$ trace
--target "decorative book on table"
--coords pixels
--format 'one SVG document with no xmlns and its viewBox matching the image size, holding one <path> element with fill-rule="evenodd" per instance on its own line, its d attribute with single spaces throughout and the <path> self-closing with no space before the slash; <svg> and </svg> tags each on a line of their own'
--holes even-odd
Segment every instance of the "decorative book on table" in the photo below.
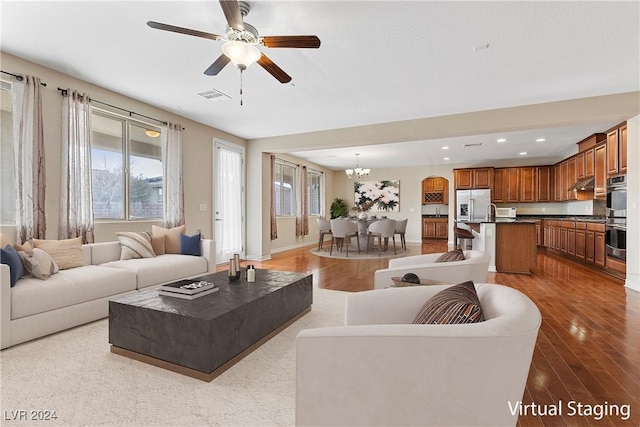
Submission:
<svg viewBox="0 0 640 427">
<path fill-rule="evenodd" d="M 158 288 L 160 292 L 161 291 L 183 294 L 188 295 L 193 295 L 201 293 L 207 291 L 211 289 L 218 289 L 213 282 L 201 281 L 182 280 L 172 283 L 163 285 Z"/>
<path fill-rule="evenodd" d="M 192 294 L 188 294 L 177 292 L 171 291 L 167 291 L 160 289 L 158 290 L 158 294 L 162 296 L 166 296 L 179 298 L 184 299 L 191 300 L 213 293 L 219 291 L 219 287 L 213 286 L 206 289 L 197 293 Z"/>
</svg>

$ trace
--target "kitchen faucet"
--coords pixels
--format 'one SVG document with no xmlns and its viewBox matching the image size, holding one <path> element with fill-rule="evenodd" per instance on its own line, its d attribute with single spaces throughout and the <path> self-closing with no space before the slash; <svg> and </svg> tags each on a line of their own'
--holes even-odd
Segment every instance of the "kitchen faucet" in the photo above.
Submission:
<svg viewBox="0 0 640 427">
<path fill-rule="evenodd" d="M 495 220 L 495 216 L 497 212 L 497 207 L 494 203 L 490 203 L 487 205 L 486 214 L 486 221 L 491 221 L 492 219 Z M 493 214 L 491 212 L 491 207 L 495 208 L 494 209 Z"/>
</svg>

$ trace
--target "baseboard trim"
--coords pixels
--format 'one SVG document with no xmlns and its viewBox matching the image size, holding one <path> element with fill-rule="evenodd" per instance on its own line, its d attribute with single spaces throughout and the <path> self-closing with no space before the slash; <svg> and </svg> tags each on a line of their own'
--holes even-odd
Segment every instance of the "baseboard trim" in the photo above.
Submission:
<svg viewBox="0 0 640 427">
<path fill-rule="evenodd" d="M 625 287 L 634 291 L 639 292 L 640 292 L 640 275 L 632 274 L 627 274 L 627 276 L 625 282 Z"/>
</svg>

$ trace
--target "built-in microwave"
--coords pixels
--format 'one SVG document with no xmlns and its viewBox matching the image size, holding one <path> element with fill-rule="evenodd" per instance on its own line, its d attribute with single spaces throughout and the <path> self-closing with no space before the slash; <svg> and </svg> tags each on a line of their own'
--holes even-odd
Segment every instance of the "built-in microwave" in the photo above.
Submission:
<svg viewBox="0 0 640 427">
<path fill-rule="evenodd" d="M 516 218 L 516 208 L 496 208 L 496 215 L 495 213 L 496 218 Z"/>
</svg>

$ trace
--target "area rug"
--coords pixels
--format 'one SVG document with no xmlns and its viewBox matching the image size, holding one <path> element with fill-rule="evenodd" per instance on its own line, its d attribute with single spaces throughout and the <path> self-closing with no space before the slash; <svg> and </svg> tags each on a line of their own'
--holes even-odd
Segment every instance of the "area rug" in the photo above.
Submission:
<svg viewBox="0 0 640 427">
<path fill-rule="evenodd" d="M 56 418 L 46 422 L 3 419 L 2 425 L 117 426 L 236 426 L 295 425 L 295 338 L 302 329 L 343 325 L 345 292 L 314 288 L 312 312 L 310 312 L 211 382 L 207 383 L 110 353 L 108 341 L 108 320 L 102 320 L 0 351 L 1 400 L 3 412 L 26 410 L 55 411 Z"/>
<path fill-rule="evenodd" d="M 388 259 L 397 258 L 408 256 L 408 254 L 403 248 L 396 247 L 397 254 L 394 253 L 392 245 L 387 251 L 383 252 L 379 255 L 376 249 L 372 250 L 367 253 L 363 251 L 359 253 L 355 250 L 349 250 L 348 258 L 345 250 L 339 251 L 334 248 L 331 255 L 328 247 L 324 247 L 318 251 L 317 247 L 311 250 L 311 254 L 322 257 L 350 260 L 365 259 L 377 259 L 384 258 Z"/>
</svg>

